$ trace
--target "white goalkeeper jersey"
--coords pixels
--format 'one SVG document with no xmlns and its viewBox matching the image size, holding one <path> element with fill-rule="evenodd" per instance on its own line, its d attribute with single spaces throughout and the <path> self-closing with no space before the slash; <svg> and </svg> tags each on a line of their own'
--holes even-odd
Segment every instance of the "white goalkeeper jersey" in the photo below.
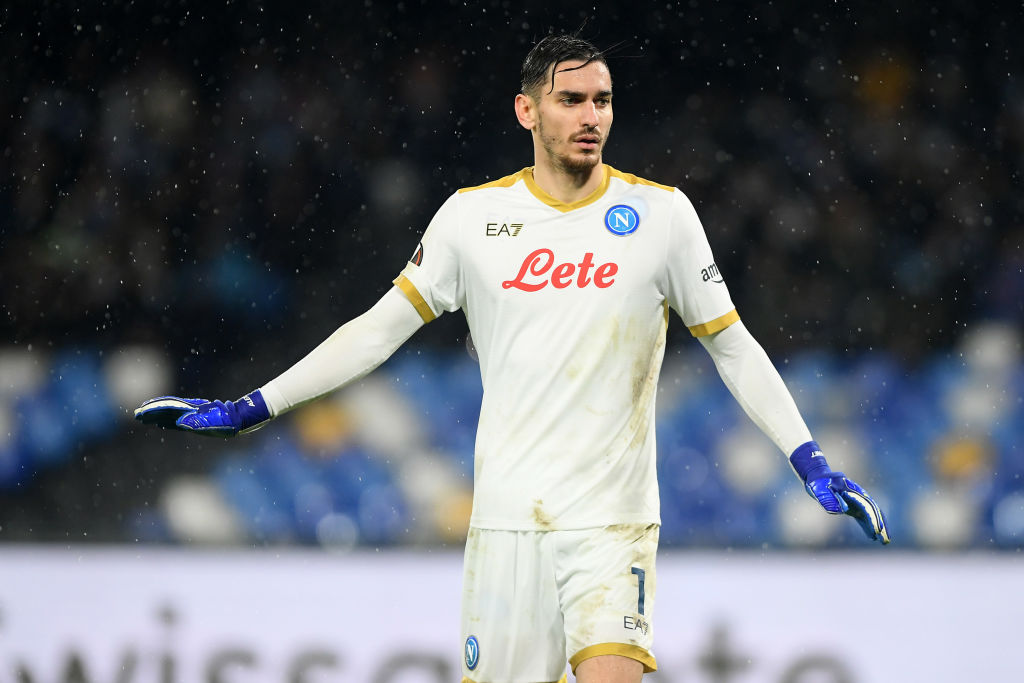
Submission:
<svg viewBox="0 0 1024 683">
<path fill-rule="evenodd" d="M 721 330 L 739 319 L 695 211 L 683 192 L 605 167 L 603 183 L 590 196 L 569 205 L 552 198 L 536 185 L 531 167 L 497 181 L 455 192 L 436 213 L 412 259 L 394 282 L 428 322 L 445 311 L 463 310 L 479 357 L 484 392 L 476 441 L 472 526 L 510 530 L 575 529 L 621 523 L 660 523 L 654 421 L 656 387 L 664 353 L 669 306 L 677 312 L 695 337 Z"/>
</svg>

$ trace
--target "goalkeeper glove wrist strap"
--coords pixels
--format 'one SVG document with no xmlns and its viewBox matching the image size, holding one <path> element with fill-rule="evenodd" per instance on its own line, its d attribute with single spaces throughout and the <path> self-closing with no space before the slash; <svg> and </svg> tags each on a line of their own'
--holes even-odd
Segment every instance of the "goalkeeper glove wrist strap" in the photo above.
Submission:
<svg viewBox="0 0 1024 683">
<path fill-rule="evenodd" d="M 240 431 L 248 429 L 257 425 L 271 418 L 270 411 L 259 390 L 255 390 L 232 403 L 237 413 Z"/>
<path fill-rule="evenodd" d="M 790 461 L 794 469 L 805 484 L 816 479 L 826 477 L 831 474 L 831 470 L 818 444 L 814 441 L 809 441 L 796 448 L 790 457 Z"/>
</svg>

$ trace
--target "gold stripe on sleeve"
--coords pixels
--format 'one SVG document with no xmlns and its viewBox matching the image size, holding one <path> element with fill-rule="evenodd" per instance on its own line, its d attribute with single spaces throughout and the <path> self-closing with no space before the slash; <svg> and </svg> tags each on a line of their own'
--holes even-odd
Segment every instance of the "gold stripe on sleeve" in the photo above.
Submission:
<svg viewBox="0 0 1024 683">
<path fill-rule="evenodd" d="M 695 337 L 700 337 L 716 333 L 726 328 L 736 322 L 740 319 L 737 310 L 733 310 L 715 319 L 705 323 L 688 327 L 691 334 Z"/>
<path fill-rule="evenodd" d="M 413 305 L 425 323 L 429 323 L 437 317 L 410 280 L 401 274 L 392 281 Z"/>
<path fill-rule="evenodd" d="M 637 645 L 620 643 L 603 643 L 585 647 L 570 658 L 569 663 L 574 674 L 577 667 L 582 661 L 596 656 L 607 655 L 616 655 L 639 661 L 644 667 L 644 673 L 649 673 L 657 670 L 657 664 L 655 658 L 645 649 Z"/>
</svg>

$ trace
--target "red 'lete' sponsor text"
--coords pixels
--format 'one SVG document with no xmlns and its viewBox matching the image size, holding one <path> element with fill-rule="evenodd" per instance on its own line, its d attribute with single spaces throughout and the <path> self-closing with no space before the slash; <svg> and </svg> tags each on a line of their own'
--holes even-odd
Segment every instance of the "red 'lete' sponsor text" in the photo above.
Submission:
<svg viewBox="0 0 1024 683">
<path fill-rule="evenodd" d="M 618 270 L 618 264 L 611 262 L 595 266 L 592 252 L 587 252 L 579 263 L 566 262 L 555 265 L 554 253 L 550 249 L 542 248 L 534 251 L 525 258 L 516 277 L 502 282 L 502 287 L 506 289 L 513 288 L 529 292 L 539 291 L 549 284 L 558 289 L 564 289 L 575 283 L 577 287 L 583 288 L 592 283 L 599 288 L 609 288 L 614 282 L 614 277 Z"/>
</svg>

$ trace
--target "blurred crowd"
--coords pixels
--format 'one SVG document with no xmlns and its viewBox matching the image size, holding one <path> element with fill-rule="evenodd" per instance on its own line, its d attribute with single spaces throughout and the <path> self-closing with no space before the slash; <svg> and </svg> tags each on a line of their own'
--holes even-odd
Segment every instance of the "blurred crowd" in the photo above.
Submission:
<svg viewBox="0 0 1024 683">
<path fill-rule="evenodd" d="M 607 50 L 616 90 L 616 123 L 605 156 L 610 165 L 680 188 L 694 201 L 743 320 L 777 362 L 819 351 L 844 367 L 882 353 L 906 373 L 926 373 L 936 357 L 949 359 L 976 328 L 996 321 L 1018 333 L 1024 316 L 1024 199 L 1019 172 L 1024 155 L 1024 93 L 1019 42 L 1021 8 L 990 12 L 965 1 L 898 9 L 852 4 L 811 12 L 776 4 L 743 11 L 726 3 L 660 3 L 638 13 L 634 3 L 605 3 L 590 16 L 525 3 L 375 2 L 293 5 L 110 2 L 100 10 L 43 2 L 2 10 L 0 162 L 0 340 L 15 363 L 4 366 L 0 411 L 14 425 L 25 419 L 17 387 L 33 387 L 26 352 L 42 374 L 91 364 L 98 373 L 116 358 L 130 358 L 122 372 L 174 393 L 235 397 L 275 376 L 342 323 L 371 306 L 403 266 L 433 212 L 453 190 L 513 172 L 531 163 L 529 141 L 511 115 L 521 59 L 533 41 L 551 30 L 577 29 Z M 79 437 L 50 445 L 81 468 L 56 484 L 45 477 L 15 478 L 33 494 L 0 503 L 9 514 L 46 516 L 64 491 L 103 472 L 102 485 L 137 491 L 120 506 L 92 489 L 79 506 L 111 506 L 115 515 L 129 515 L 175 473 L 209 473 L 199 446 L 170 463 L 134 454 L 175 450 L 137 435 L 91 439 Z M 413 339 L 425 353 L 460 354 L 466 323 L 446 315 Z M 111 415 L 132 407 L 115 395 Z M 51 514 L 51 525 L 67 524 L 69 512 Z M 676 329 L 673 352 L 690 348 Z"/>
</svg>

